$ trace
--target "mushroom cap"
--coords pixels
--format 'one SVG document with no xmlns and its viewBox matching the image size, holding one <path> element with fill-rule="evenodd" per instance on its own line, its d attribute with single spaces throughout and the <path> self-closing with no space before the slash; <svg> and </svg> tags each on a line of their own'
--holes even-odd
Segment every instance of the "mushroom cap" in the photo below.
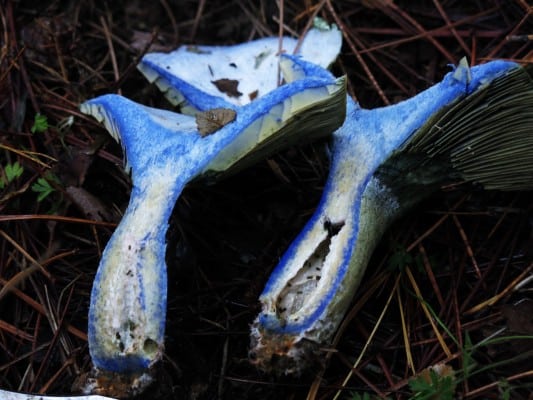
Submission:
<svg viewBox="0 0 533 400">
<path fill-rule="evenodd" d="M 283 85 L 275 88 L 253 102 L 237 107 L 229 104 L 227 109 L 235 112 L 235 119 L 206 136 L 199 132 L 198 120 L 190 116 L 145 106 L 118 95 L 106 95 L 87 101 L 80 106 L 81 111 L 94 117 L 105 126 L 112 136 L 123 145 L 127 169 L 131 169 L 134 184 L 144 175 L 144 171 L 173 160 L 186 182 L 199 175 L 217 175 L 246 159 L 240 168 L 283 147 L 329 134 L 341 125 L 345 115 L 345 85 L 343 79 L 335 79 L 329 72 L 298 57 L 284 55 L 280 65 L 289 80 Z M 168 76 L 169 82 L 175 83 L 172 76 Z"/>
<path fill-rule="evenodd" d="M 189 113 L 216 108 L 230 108 L 245 105 L 279 87 L 278 63 L 282 54 L 293 54 L 294 52 L 303 59 L 319 66 L 323 70 L 333 63 L 340 51 L 342 40 L 342 34 L 335 25 L 327 29 L 310 29 L 297 50 L 298 40 L 288 37 L 277 38 L 271 37 L 231 46 L 182 46 L 171 53 L 150 53 L 145 55 L 137 67 L 150 82 L 155 82 L 172 104 L 181 106 L 182 112 Z"/>
</svg>

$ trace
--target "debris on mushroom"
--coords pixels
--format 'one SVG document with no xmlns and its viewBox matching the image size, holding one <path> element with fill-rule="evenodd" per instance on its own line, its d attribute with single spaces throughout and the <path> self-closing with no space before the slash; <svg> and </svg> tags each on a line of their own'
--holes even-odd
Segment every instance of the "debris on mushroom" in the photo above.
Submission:
<svg viewBox="0 0 533 400">
<path fill-rule="evenodd" d="M 329 134 L 340 126 L 345 118 L 346 94 L 344 79 L 336 79 L 327 71 L 298 57 L 282 54 L 277 58 L 286 83 L 280 86 L 271 85 L 253 101 L 242 105 L 228 102 L 222 97 L 211 96 L 188 83 L 194 96 L 187 98 L 188 104 L 199 111 L 214 98 L 218 107 L 192 116 L 144 106 L 117 95 L 105 95 L 81 104 L 81 111 L 96 118 L 123 147 L 127 170 L 131 175 L 133 185 L 130 201 L 122 220 L 106 246 L 95 279 L 91 295 L 88 332 L 89 348 L 95 371 L 85 387 L 87 392 L 104 394 L 120 380 L 123 390 L 116 397 L 123 397 L 142 392 L 151 382 L 151 369 L 162 356 L 164 345 L 167 287 L 165 256 L 165 236 L 171 211 L 184 186 L 198 176 L 217 176 L 231 168 L 240 168 L 295 141 L 308 140 Z M 193 84 L 210 83 L 214 78 L 204 71 L 203 78 Z M 223 60 L 227 52 L 220 47 L 213 62 Z M 172 71 L 194 70 L 189 63 Z M 172 84 L 173 76 L 162 74 Z M 245 46 L 252 50 L 257 41 Z M 201 55 L 207 52 L 203 50 L 192 54 Z"/>
<path fill-rule="evenodd" d="M 279 87 L 277 71 L 281 54 L 290 55 L 296 51 L 296 55 L 324 69 L 330 66 L 339 54 L 342 43 L 342 34 L 335 25 L 327 28 L 322 24 L 320 29 L 311 29 L 304 38 L 299 48 L 297 39 L 286 37 L 281 38 L 281 53 L 279 52 L 280 38 L 276 37 L 263 38 L 251 42 L 230 46 L 183 46 L 170 53 L 151 53 L 144 56 L 138 68 L 150 82 L 155 83 L 171 103 L 181 108 L 181 112 L 189 114 L 216 108 L 230 108 L 245 105 Z"/>
<path fill-rule="evenodd" d="M 252 325 L 250 359 L 262 370 L 279 374 L 298 374 L 325 358 L 320 349 L 328 345 L 339 325 L 362 278 L 374 248 L 391 222 L 423 198 L 438 189 L 441 184 L 453 181 L 473 182 L 487 189 L 502 190 L 533 190 L 533 67 L 521 67 L 511 62 L 495 61 L 471 68 L 463 61 L 439 83 L 410 99 L 395 105 L 371 110 L 360 109 L 350 98 L 344 125 L 333 134 L 332 158 L 329 176 L 318 208 L 299 236 L 291 245 L 270 277 L 260 298 L 262 310 Z"/>
</svg>

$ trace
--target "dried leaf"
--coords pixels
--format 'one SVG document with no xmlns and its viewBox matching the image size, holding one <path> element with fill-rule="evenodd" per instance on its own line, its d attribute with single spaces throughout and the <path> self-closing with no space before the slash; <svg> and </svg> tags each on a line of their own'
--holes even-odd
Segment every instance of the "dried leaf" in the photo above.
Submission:
<svg viewBox="0 0 533 400">
<path fill-rule="evenodd" d="M 256 99 L 258 95 L 258 90 L 256 90 L 248 94 L 250 100 L 252 101 Z"/>
<path fill-rule="evenodd" d="M 97 146 L 93 152 L 89 149 L 84 150 L 80 149 L 70 149 L 65 155 L 61 157 L 60 162 L 57 169 L 57 173 L 61 181 L 68 186 L 81 186 L 85 181 L 88 170 L 92 163 L 93 159 L 93 153 L 97 150 L 107 141 L 107 137 L 101 136 L 96 139 L 94 143 Z"/>
<path fill-rule="evenodd" d="M 243 94 L 237 90 L 239 82 L 240 81 L 224 78 L 216 80 L 211 82 L 217 87 L 217 89 L 221 92 L 226 93 L 229 97 L 233 97 L 237 98 L 239 97 Z"/>
<path fill-rule="evenodd" d="M 508 329 L 512 332 L 514 332 L 526 335 L 533 335 L 533 301 L 526 298 L 515 304 L 505 304 L 500 309 L 502 314 L 506 320 Z"/>
<path fill-rule="evenodd" d="M 236 112 L 234 110 L 226 108 L 217 108 L 196 114 L 196 121 L 200 135 L 203 137 L 209 135 L 213 133 L 235 120 L 236 116 Z"/>
<path fill-rule="evenodd" d="M 84 189 L 79 187 L 70 186 L 65 189 L 72 201 L 87 218 L 97 221 L 110 221 L 113 219 L 111 214 L 99 199 L 88 192 Z"/>
</svg>

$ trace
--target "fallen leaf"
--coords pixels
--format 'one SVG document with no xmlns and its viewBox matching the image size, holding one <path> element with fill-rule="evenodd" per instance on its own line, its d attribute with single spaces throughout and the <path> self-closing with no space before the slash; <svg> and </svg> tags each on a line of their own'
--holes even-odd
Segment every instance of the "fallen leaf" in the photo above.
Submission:
<svg viewBox="0 0 533 400">
<path fill-rule="evenodd" d="M 217 89 L 221 92 L 222 92 L 226 94 L 230 97 L 234 97 L 238 98 L 243 94 L 237 90 L 239 82 L 235 80 L 224 78 L 216 80 L 211 82 L 217 87 Z"/>
<path fill-rule="evenodd" d="M 258 90 L 256 90 L 248 94 L 250 100 L 252 101 L 256 99 L 258 95 Z"/>
<path fill-rule="evenodd" d="M 533 301 L 526 298 L 521 301 L 514 304 L 506 304 L 501 307 L 500 310 L 507 322 L 507 325 L 510 331 L 520 334 L 529 335 L 533 335 Z"/>
<path fill-rule="evenodd" d="M 216 108 L 199 113 L 196 116 L 196 121 L 199 133 L 203 137 L 211 134 L 215 132 L 236 119 L 236 113 L 234 110 L 226 108 Z"/>
<path fill-rule="evenodd" d="M 108 221 L 112 220 L 112 216 L 100 200 L 88 192 L 84 189 L 79 187 L 70 186 L 65 189 L 72 201 L 87 218 L 97 221 Z"/>
</svg>

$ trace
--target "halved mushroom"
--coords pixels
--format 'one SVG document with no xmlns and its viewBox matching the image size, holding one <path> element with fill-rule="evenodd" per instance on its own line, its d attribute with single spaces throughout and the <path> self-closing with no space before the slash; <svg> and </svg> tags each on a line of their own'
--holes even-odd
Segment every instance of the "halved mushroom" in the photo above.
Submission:
<svg viewBox="0 0 533 400">
<path fill-rule="evenodd" d="M 533 190 L 533 93 L 532 66 L 522 67 L 510 62 L 496 61 L 470 68 L 463 61 L 454 71 L 446 75 L 443 81 L 410 99 L 392 106 L 371 110 L 362 110 L 350 99 L 345 124 L 333 134 L 332 161 L 329 175 L 321 201 L 315 213 L 273 271 L 260 298 L 262 309 L 252 326 L 250 358 L 262 369 L 280 374 L 300 373 L 311 365 L 325 359 L 319 350 L 330 342 L 341 321 L 360 282 L 374 248 L 391 222 L 445 182 L 460 180 L 477 183 L 488 189 L 505 190 Z"/>
<path fill-rule="evenodd" d="M 193 179 L 202 176 L 213 177 L 248 164 L 296 141 L 311 139 L 329 134 L 341 125 L 345 117 L 346 95 L 344 79 L 335 79 L 329 72 L 296 56 L 280 55 L 280 64 L 286 83 L 280 86 L 272 86 L 253 101 L 243 105 L 230 104 L 221 98 L 218 103 L 222 108 L 197 112 L 195 117 L 143 106 L 118 95 L 105 95 L 81 104 L 81 111 L 96 118 L 123 147 L 127 168 L 131 173 L 133 186 L 129 204 L 122 220 L 106 246 L 94 281 L 91 297 L 88 333 L 90 355 L 97 370 L 88 390 L 106 395 L 105 383 L 111 375 L 116 382 L 130 381 L 123 386 L 124 395 L 141 392 L 150 382 L 150 368 L 162 357 L 166 314 L 167 280 L 165 257 L 165 237 L 171 212 L 184 186 Z M 199 110 L 212 97 L 195 88 L 193 97 L 187 100 Z M 221 48 L 215 60 L 224 57 L 225 50 Z M 168 81 L 172 84 L 172 76 L 163 74 Z M 256 41 L 246 47 L 254 48 Z M 204 74 L 204 80 L 209 81 L 210 77 Z"/>
</svg>

